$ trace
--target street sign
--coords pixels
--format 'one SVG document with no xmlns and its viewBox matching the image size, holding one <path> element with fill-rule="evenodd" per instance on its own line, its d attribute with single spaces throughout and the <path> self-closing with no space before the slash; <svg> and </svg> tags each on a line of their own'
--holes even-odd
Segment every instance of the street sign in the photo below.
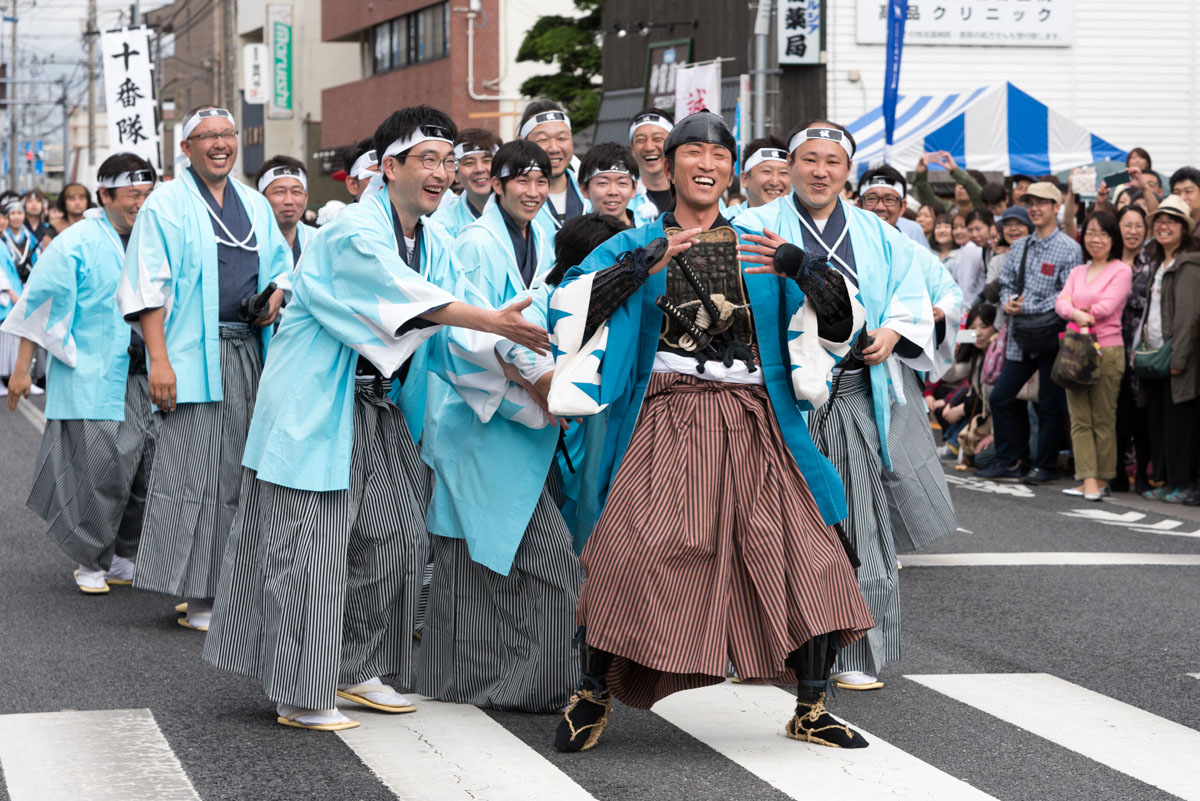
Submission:
<svg viewBox="0 0 1200 801">
<path fill-rule="evenodd" d="M 673 112 L 675 104 L 676 72 L 679 66 L 691 61 L 693 39 L 689 38 L 650 43 L 647 49 L 647 57 L 644 84 L 644 107 Z"/>
<path fill-rule="evenodd" d="M 150 54 L 149 30 L 142 26 L 137 28 L 124 28 L 101 33 L 101 42 L 105 95 L 111 152 L 132 152 L 150 161 L 156 170 L 161 171 L 160 140 Z"/>
<path fill-rule="evenodd" d="M 244 78 L 244 100 L 247 104 L 260 105 L 267 103 L 269 97 L 268 82 L 268 52 L 266 44 L 252 43 L 244 46 L 243 62 L 244 66 L 243 74 Z"/>
<path fill-rule="evenodd" d="M 267 19 L 266 23 L 267 43 L 270 52 L 271 66 L 271 80 L 267 116 L 272 119 L 291 119 L 293 115 L 293 65 L 292 28 L 293 10 L 291 4 L 273 4 L 267 4 Z"/>
</svg>

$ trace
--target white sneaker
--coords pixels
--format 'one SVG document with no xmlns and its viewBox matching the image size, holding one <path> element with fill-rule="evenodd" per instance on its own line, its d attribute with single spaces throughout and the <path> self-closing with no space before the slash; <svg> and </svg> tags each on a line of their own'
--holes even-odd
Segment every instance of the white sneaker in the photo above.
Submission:
<svg viewBox="0 0 1200 801">
<path fill-rule="evenodd" d="M 119 584 L 128 584 L 132 583 L 135 571 L 135 563 L 128 559 L 118 555 L 114 555 L 109 569 L 106 575 L 106 579 L 111 582 Z"/>
<path fill-rule="evenodd" d="M 861 671 L 845 671 L 831 676 L 839 688 L 851 690 L 870 690 L 882 688 L 884 684 L 875 676 Z"/>
<path fill-rule="evenodd" d="M 30 395 L 33 396 L 44 395 L 45 390 L 35 384 L 31 384 L 30 389 Z"/>
<path fill-rule="evenodd" d="M 74 572 L 74 576 L 78 589 L 86 594 L 103 594 L 109 592 L 109 587 L 106 581 L 106 570 L 90 570 L 81 565 Z"/>
</svg>

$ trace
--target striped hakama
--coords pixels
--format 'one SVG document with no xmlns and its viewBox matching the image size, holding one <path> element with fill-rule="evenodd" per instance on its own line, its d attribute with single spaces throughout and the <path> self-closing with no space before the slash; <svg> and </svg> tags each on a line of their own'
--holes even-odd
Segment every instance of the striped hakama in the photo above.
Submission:
<svg viewBox="0 0 1200 801">
<path fill-rule="evenodd" d="M 269 699 L 307 709 L 333 709 L 337 684 L 356 684 L 377 676 L 395 676 L 402 687 L 411 681 L 414 622 L 428 542 L 424 513 L 425 469 L 402 416 L 375 378 L 357 379 L 355 388 L 352 454 L 348 490 L 318 492 L 294 489 L 258 480 L 253 470 L 245 469 L 241 503 L 228 546 L 203 655 L 206 662 L 222 670 L 259 679 Z"/>
<path fill-rule="evenodd" d="M 577 614 L 590 646 L 615 654 L 607 680 L 613 695 L 630 706 L 646 708 L 672 692 L 724 682 L 729 659 L 744 680 L 795 684 L 794 672 L 784 664 L 787 656 L 815 635 L 838 631 L 841 646 L 848 646 L 874 625 L 837 534 L 824 524 L 807 485 L 784 440 L 763 386 L 712 382 L 681 374 L 653 373 L 633 433 L 596 528 L 583 551 L 584 582 Z"/>
<path fill-rule="evenodd" d="M 893 470 L 882 474 L 889 508 L 891 526 L 897 553 L 906 553 L 922 549 L 937 539 L 956 530 L 957 521 L 942 467 L 936 449 L 926 407 L 922 397 L 923 387 L 917 372 L 907 367 L 901 367 L 906 405 L 892 404 L 889 436 L 889 450 Z"/>
<path fill-rule="evenodd" d="M 142 529 L 142 537 L 134 587 L 193 598 L 209 598 L 215 595 L 225 547 L 237 508 L 241 478 L 241 463 L 263 362 L 257 328 L 221 324 L 220 346 L 223 401 L 180 404 L 170 413 L 158 413 L 158 437 Z"/>
<path fill-rule="evenodd" d="M 860 671 L 878 676 L 884 665 L 900 659 L 900 605 L 897 563 L 887 500 L 883 486 L 878 430 L 874 419 L 866 371 L 857 373 L 842 373 L 837 382 L 837 395 L 823 406 L 809 414 L 810 429 L 815 445 L 831 462 L 841 477 L 845 488 L 848 512 L 845 532 L 857 550 L 861 566 L 857 572 L 858 585 L 877 625 L 865 637 L 842 651 L 833 672 Z"/>
<path fill-rule="evenodd" d="M 432 536 L 434 570 L 426 622 L 420 651 L 416 691 L 432 698 L 487 708 L 533 712 L 553 712 L 566 705 L 579 676 L 578 655 L 574 648 L 575 614 L 582 574 L 569 531 L 559 511 L 551 483 L 558 483 L 553 466 L 552 479 L 544 488 L 507 576 L 498 574 L 472 560 L 465 539 Z"/>
<path fill-rule="evenodd" d="M 48 522 L 48 534 L 74 562 L 90 570 L 109 570 L 114 554 L 133 560 L 137 553 L 147 488 L 154 452 L 154 424 L 145 373 L 130 375 L 126 383 L 124 420 L 48 419 L 36 463 L 34 482 L 26 505 Z"/>
</svg>

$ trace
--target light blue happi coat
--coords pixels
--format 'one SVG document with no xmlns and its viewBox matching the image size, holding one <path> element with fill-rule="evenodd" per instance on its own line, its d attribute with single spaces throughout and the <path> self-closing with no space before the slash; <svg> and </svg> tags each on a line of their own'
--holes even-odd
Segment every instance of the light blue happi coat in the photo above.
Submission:
<svg viewBox="0 0 1200 801">
<path fill-rule="evenodd" d="M 921 349 L 921 355 L 908 359 L 896 359 L 921 372 L 933 369 L 933 328 L 932 309 L 914 242 L 874 214 L 851 205 L 839 198 L 845 217 L 857 272 L 857 298 L 865 308 L 867 330 L 889 327 Z M 747 209 L 737 217 L 733 227 L 744 233 L 760 234 L 765 230 L 779 234 L 783 239 L 804 248 L 801 218 L 794 201 L 794 192 L 764 205 Z M 904 403 L 900 382 L 893 377 L 888 366 L 882 364 L 869 367 L 873 413 L 880 437 L 882 461 L 889 470 L 891 463 L 887 448 L 892 401 Z"/>
<path fill-rule="evenodd" d="M 3 331 L 32 340 L 45 349 L 51 357 L 47 373 L 45 416 L 50 419 L 124 420 L 126 387 L 129 362 L 130 329 L 115 301 L 125 252 L 118 234 L 104 213 L 90 214 L 58 235 L 44 252 L 36 269 L 32 271 L 21 298 L 2 326 Z"/>
<path fill-rule="evenodd" d="M 945 316 L 945 334 L 941 343 L 937 343 L 935 338 L 931 339 L 927 357 L 935 363 L 928 373 L 933 380 L 940 378 L 954 363 L 954 354 L 963 308 L 963 291 L 941 259 L 932 251 L 917 243 L 914 249 L 914 258 L 924 278 L 927 293 L 933 306 L 941 309 Z"/>
<path fill-rule="evenodd" d="M 636 189 L 635 194 L 629 204 L 628 209 L 633 217 L 635 227 L 654 222 L 662 215 L 648 194 L 645 186 L 639 179 Z"/>
<path fill-rule="evenodd" d="M 15 294 L 19 296 L 23 290 L 23 285 L 13 259 L 6 248 L 0 247 L 0 290 L 10 290 Z M 14 306 L 13 302 L 6 292 L 0 291 L 0 321 L 4 320 Z"/>
<path fill-rule="evenodd" d="M 549 312 L 556 369 L 549 397 L 550 412 L 571 417 L 610 413 L 594 475 L 582 478 L 579 503 L 600 514 L 632 436 L 652 370 L 662 325 L 662 312 L 654 302 L 665 290 L 667 270 L 654 274 L 584 343 L 583 335 L 592 284 L 597 272 L 617 263 L 619 256 L 664 235 L 661 220 L 617 234 L 594 251 L 582 264 L 570 270 L 550 299 Z M 822 404 L 828 396 L 831 369 L 849 350 L 849 344 L 826 341 L 818 336 L 816 314 L 794 281 L 769 274 L 745 274 L 745 285 L 750 299 L 765 384 L 773 410 L 791 454 L 805 478 L 825 521 L 831 524 L 846 517 L 844 488 L 833 466 L 814 447 L 801 412 Z M 862 307 L 853 301 L 855 337 L 864 321 Z M 595 453 L 590 442 L 584 449 L 589 457 Z"/>
<path fill-rule="evenodd" d="M 176 377 L 178 403 L 222 401 L 219 329 L 219 284 L 217 247 L 207 206 L 189 170 L 182 170 L 174 180 L 158 185 L 140 209 L 127 248 L 117 298 L 122 315 L 140 332 L 140 314 L 159 307 L 165 310 L 164 330 L 168 355 Z M 276 223 L 267 198 L 230 178 L 225 192 L 235 192 L 246 210 L 256 237 L 259 265 L 257 289 L 261 292 L 271 281 L 288 294 L 293 266 L 291 250 Z M 264 353 L 271 336 L 271 325 L 259 329 Z"/>
<path fill-rule="evenodd" d="M 321 228 L 305 252 L 294 278 L 292 299 L 266 359 L 242 463 L 265 481 L 302 490 L 327 491 L 348 489 L 353 438 L 354 375 L 359 357 L 367 358 L 383 376 L 395 373 L 428 338 L 447 330 L 416 318 L 458 299 L 410 268 L 399 255 L 386 191 L 345 209 L 328 225 Z M 444 245 L 427 230 L 422 238 L 426 265 L 449 267 Z M 424 382 L 411 382 L 422 387 L 417 397 L 424 412 Z M 414 363 L 408 375 L 419 377 L 420 373 Z"/>
<path fill-rule="evenodd" d="M 428 416 L 421 456 L 437 474 L 427 524 L 430 532 L 441 536 L 465 539 L 472 559 L 495 572 L 507 576 L 544 487 L 555 455 L 559 432 L 525 394 L 512 392 L 504 399 L 494 415 L 485 421 L 456 393 L 448 394 L 435 413 Z M 467 225 L 454 243 L 455 261 L 462 275 L 497 309 L 528 295 L 501 210 L 493 198 L 477 221 Z M 538 256 L 534 287 L 541 285 L 541 277 L 551 269 L 554 258 L 548 235 L 532 222 L 526 229 Z M 537 358 L 523 348 L 501 347 L 505 354 L 515 349 L 522 354 L 519 368 L 530 380 L 554 368 L 550 357 Z M 538 313 L 526 310 L 527 318 L 537 322 Z"/>
<path fill-rule="evenodd" d="M 465 190 L 453 200 L 440 206 L 430 217 L 435 222 L 448 232 L 451 238 L 456 238 L 466 226 L 476 221 L 476 217 L 472 211 L 467 191 Z"/>
<path fill-rule="evenodd" d="M 297 222 L 296 235 L 300 248 L 302 257 L 304 251 L 312 240 L 318 229 L 303 222 Z M 295 259 L 297 264 L 300 259 Z"/>
<path fill-rule="evenodd" d="M 543 232 L 548 234 L 548 238 L 552 244 L 554 238 L 561 225 L 551 209 L 551 204 L 548 198 L 535 219 L 535 223 L 541 226 Z M 573 193 L 582 202 L 582 213 L 588 213 L 592 210 L 590 202 L 584 198 L 573 169 L 568 169 L 565 173 L 568 182 L 567 193 Z"/>
</svg>

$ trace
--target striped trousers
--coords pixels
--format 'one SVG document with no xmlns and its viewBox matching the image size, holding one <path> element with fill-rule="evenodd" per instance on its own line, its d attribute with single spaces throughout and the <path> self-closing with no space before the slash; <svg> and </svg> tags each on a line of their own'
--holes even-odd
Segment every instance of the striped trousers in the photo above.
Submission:
<svg viewBox="0 0 1200 801">
<path fill-rule="evenodd" d="M 318 492 L 294 489 L 258 480 L 254 472 L 245 469 L 241 501 L 225 558 L 203 655 L 206 662 L 222 670 L 258 679 L 270 700 L 309 709 L 334 708 L 337 684 L 356 684 L 376 676 L 396 676 L 401 687 L 411 682 L 414 623 L 428 541 L 423 503 L 425 470 L 401 414 L 372 379 L 357 381 L 354 404 L 354 436 L 348 490 Z"/>
<path fill-rule="evenodd" d="M 72 561 L 91 570 L 108 570 L 114 553 L 133 560 L 137 553 L 147 487 L 154 451 L 155 428 L 145 374 L 130 375 L 126 383 L 124 420 L 48 420 L 37 459 L 34 480 L 26 505 L 48 522 L 47 533 Z"/>
<path fill-rule="evenodd" d="M 535 508 L 508 575 L 498 574 L 472 560 L 465 540 L 432 536 L 433 572 L 427 619 L 418 659 L 417 692 L 437 699 L 495 709 L 551 713 L 566 704 L 578 679 L 578 660 L 572 642 L 576 627 L 574 619 L 582 573 L 572 545 L 572 537 L 560 513 L 549 481 Z"/>
<path fill-rule="evenodd" d="M 646 708 L 672 692 L 724 682 L 729 660 L 743 680 L 796 684 L 786 657 L 815 635 L 834 632 L 845 647 L 874 625 L 836 532 L 826 526 L 779 427 L 764 387 L 713 382 L 678 374 L 652 374 L 636 426 L 599 521 L 581 556 L 585 574 L 577 617 L 590 646 L 615 655 L 607 679 L 614 696 L 630 706 Z"/>
<path fill-rule="evenodd" d="M 137 588 L 187 597 L 208 598 L 215 595 L 224 549 L 238 504 L 242 458 L 262 366 L 258 328 L 221 326 L 220 348 L 223 401 L 207 403 L 183 403 L 167 414 L 158 411 L 158 439 L 143 521 L 141 547 L 133 584 Z"/>
<path fill-rule="evenodd" d="M 854 374 L 843 373 L 838 382 L 838 393 L 827 404 L 809 414 L 810 429 L 815 445 L 830 461 L 841 477 L 845 488 L 848 511 L 845 531 L 857 550 L 861 566 L 857 572 L 858 584 L 877 626 L 862 639 L 841 651 L 833 672 L 861 671 L 877 675 L 886 664 L 900 659 L 900 604 L 897 563 L 887 498 L 883 486 L 878 430 L 874 419 L 866 372 Z"/>
<path fill-rule="evenodd" d="M 897 552 L 906 553 L 923 549 L 939 538 L 957 530 L 957 520 L 930 426 L 928 414 L 922 395 L 923 387 L 917 372 L 907 367 L 901 367 L 906 405 L 892 404 L 888 443 L 893 469 L 882 474 L 889 510 L 890 522 Z"/>
</svg>

